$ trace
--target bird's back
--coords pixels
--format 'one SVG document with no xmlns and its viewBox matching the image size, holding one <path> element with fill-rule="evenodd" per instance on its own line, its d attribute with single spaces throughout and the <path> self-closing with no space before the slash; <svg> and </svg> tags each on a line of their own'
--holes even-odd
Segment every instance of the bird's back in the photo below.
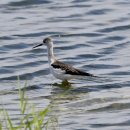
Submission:
<svg viewBox="0 0 130 130">
<path fill-rule="evenodd" d="M 50 65 L 52 66 L 52 67 L 56 69 L 62 69 L 60 70 L 64 71 L 65 74 L 75 75 L 86 76 L 94 76 L 91 74 L 86 72 L 80 71 L 82 70 L 77 69 L 72 66 L 68 64 L 62 63 L 64 62 L 56 61 Z"/>
</svg>

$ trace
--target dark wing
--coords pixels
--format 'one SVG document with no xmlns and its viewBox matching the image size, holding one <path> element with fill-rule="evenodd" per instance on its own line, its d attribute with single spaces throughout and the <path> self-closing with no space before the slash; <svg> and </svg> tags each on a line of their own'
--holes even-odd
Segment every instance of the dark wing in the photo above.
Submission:
<svg viewBox="0 0 130 130">
<path fill-rule="evenodd" d="M 79 70 L 75 68 L 70 65 L 63 63 L 59 61 L 56 61 L 50 65 L 57 69 L 60 69 L 65 71 L 65 74 L 77 75 L 86 76 L 93 76 L 93 75 Z"/>
</svg>

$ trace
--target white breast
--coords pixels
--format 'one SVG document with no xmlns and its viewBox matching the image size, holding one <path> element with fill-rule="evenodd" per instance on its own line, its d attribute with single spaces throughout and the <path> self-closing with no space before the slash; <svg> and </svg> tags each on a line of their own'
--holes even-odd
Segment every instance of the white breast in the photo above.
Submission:
<svg viewBox="0 0 130 130">
<path fill-rule="evenodd" d="M 60 69 L 56 69 L 51 66 L 50 65 L 50 70 L 53 76 L 61 80 L 69 80 L 73 78 L 74 78 L 74 76 L 69 74 L 65 74 L 65 71 Z"/>
</svg>

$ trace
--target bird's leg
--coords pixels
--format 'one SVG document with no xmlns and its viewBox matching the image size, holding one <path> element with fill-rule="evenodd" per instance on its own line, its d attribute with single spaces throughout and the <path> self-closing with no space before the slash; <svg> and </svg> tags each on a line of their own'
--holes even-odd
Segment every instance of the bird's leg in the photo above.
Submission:
<svg viewBox="0 0 130 130">
<path fill-rule="evenodd" d="M 63 80 L 61 84 L 55 83 L 52 85 L 60 87 L 64 89 L 68 89 L 67 90 L 72 87 L 71 83 L 66 80 L 64 80 L 64 82 Z"/>
<path fill-rule="evenodd" d="M 62 81 L 62 85 L 65 86 L 71 86 L 71 85 L 67 80 L 63 80 L 65 81 Z"/>
</svg>

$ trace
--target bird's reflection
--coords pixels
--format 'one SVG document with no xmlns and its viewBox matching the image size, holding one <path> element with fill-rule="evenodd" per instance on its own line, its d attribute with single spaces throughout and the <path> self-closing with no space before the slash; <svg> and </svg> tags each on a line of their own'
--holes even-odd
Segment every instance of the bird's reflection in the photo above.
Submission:
<svg viewBox="0 0 130 130">
<path fill-rule="evenodd" d="M 64 81 L 60 83 L 55 83 L 51 85 L 58 87 L 59 87 L 64 90 L 68 90 L 74 87 L 73 86 L 72 84 L 74 83 L 69 82 L 66 80 L 64 80 Z"/>
<path fill-rule="evenodd" d="M 51 94 L 49 99 L 50 101 L 50 109 L 49 116 L 51 120 L 51 123 L 48 125 L 50 125 L 49 129 L 52 128 L 57 130 L 61 129 L 59 127 L 59 119 L 61 116 L 62 115 L 69 112 L 69 113 L 72 112 L 72 113 L 75 111 L 71 111 L 71 104 L 73 104 L 73 102 L 82 100 L 82 99 L 89 91 L 89 89 L 85 86 L 83 86 L 79 88 L 76 87 L 77 83 L 71 82 L 63 82 L 61 83 L 53 83 L 52 86 Z"/>
</svg>

